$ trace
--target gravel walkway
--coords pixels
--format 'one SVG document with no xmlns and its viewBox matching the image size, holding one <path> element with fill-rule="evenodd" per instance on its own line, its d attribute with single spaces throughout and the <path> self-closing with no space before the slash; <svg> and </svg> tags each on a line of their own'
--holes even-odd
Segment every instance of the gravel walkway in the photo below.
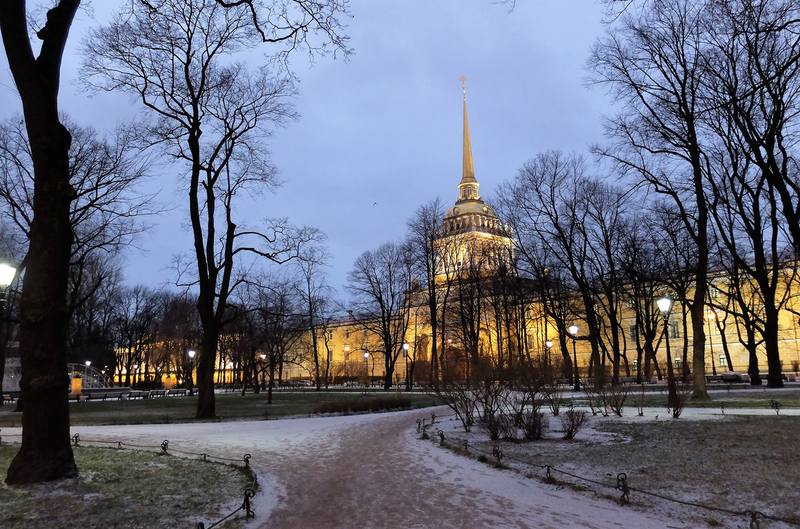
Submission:
<svg viewBox="0 0 800 529">
<path fill-rule="evenodd" d="M 416 411 L 344 417 L 185 424 L 76 427 L 82 438 L 125 439 L 158 444 L 165 438 L 176 448 L 199 449 L 214 454 L 237 457 L 248 451 L 261 480 L 262 490 L 256 503 L 257 518 L 248 528 L 274 529 L 523 528 L 586 528 L 593 529 L 686 527 L 675 520 L 668 520 L 583 493 L 524 478 L 448 452 L 416 437 L 415 426 L 417 417 L 429 416 L 430 411 Z"/>
</svg>

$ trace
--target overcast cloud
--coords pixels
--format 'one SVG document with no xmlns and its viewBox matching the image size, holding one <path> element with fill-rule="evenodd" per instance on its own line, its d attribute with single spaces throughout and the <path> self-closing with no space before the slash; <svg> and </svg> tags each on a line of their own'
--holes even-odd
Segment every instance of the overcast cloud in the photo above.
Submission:
<svg viewBox="0 0 800 529">
<path fill-rule="evenodd" d="M 585 63 L 591 46 L 602 31 L 602 8 L 596 0 L 519 0 L 513 13 L 489 0 L 353 0 L 349 32 L 355 53 L 348 62 L 324 57 L 312 66 L 300 61 L 295 71 L 300 81 L 296 107 L 302 118 L 276 133 L 270 148 L 285 185 L 280 189 L 247 202 L 237 214 L 252 225 L 265 216 L 289 216 L 294 223 L 316 225 L 326 233 L 332 258 L 329 282 L 339 288 L 357 254 L 403 235 L 407 219 L 420 204 L 439 196 L 448 204 L 454 201 L 461 168 L 461 97 L 458 76 L 467 75 L 475 168 L 483 196 L 490 196 L 500 182 L 513 176 L 519 167 L 536 153 L 546 149 L 583 150 L 601 139 L 601 116 L 610 103 L 600 89 L 585 87 Z M 186 200 L 174 174 L 163 170 L 150 181 L 151 189 L 160 189 L 160 201 L 171 210 L 155 219 L 152 231 L 138 241 L 141 251 L 132 249 L 123 257 L 127 282 L 156 285 L 175 279 L 169 265 L 176 252 L 191 250 L 186 222 Z M 139 109 L 127 96 L 107 94 L 91 96 L 83 91 L 79 77 L 79 45 L 87 28 L 106 19 L 119 2 L 94 1 L 94 18 L 83 12 L 76 23 L 63 67 L 62 108 L 79 123 L 105 130 L 134 117 Z M 19 112 L 19 102 L 4 56 L 0 60 L 0 113 L 3 118 Z"/>
</svg>

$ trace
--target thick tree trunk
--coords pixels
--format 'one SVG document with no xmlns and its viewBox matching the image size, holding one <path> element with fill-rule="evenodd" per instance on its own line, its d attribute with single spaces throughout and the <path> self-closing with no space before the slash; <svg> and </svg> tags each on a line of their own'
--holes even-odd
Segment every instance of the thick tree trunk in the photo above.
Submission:
<svg viewBox="0 0 800 529">
<path fill-rule="evenodd" d="M 10 484 L 30 483 L 76 476 L 77 470 L 69 442 L 69 413 L 67 399 L 66 348 L 69 313 L 66 300 L 72 231 L 68 209 L 75 195 L 69 181 L 69 151 L 71 136 L 58 119 L 58 92 L 61 60 L 68 33 L 80 0 L 63 0 L 47 12 L 47 24 L 37 33 L 42 42 L 39 58 L 34 57 L 28 34 L 28 20 L 24 0 L 6 0 L 0 3 L 0 28 L 9 65 L 21 98 L 34 169 L 33 219 L 29 236 L 29 259 L 26 269 L 21 300 L 20 347 L 22 367 L 21 390 L 25 405 L 22 418 L 23 432 L 22 446 L 9 467 L 6 482 Z"/>
<path fill-rule="evenodd" d="M 76 476 L 77 470 L 69 442 L 68 380 L 66 372 L 66 349 L 68 318 L 66 299 L 70 249 L 72 238 L 69 216 L 69 206 L 74 194 L 69 182 L 68 153 L 71 137 L 61 124 L 42 115 L 43 110 L 26 109 L 26 121 L 38 124 L 29 128 L 35 173 L 34 217 L 30 234 L 30 256 L 23 282 L 23 294 L 21 300 L 20 346 L 22 370 L 21 389 L 25 406 L 22 419 L 23 439 L 21 448 L 9 467 L 6 481 L 10 484 L 30 483 Z"/>
</svg>

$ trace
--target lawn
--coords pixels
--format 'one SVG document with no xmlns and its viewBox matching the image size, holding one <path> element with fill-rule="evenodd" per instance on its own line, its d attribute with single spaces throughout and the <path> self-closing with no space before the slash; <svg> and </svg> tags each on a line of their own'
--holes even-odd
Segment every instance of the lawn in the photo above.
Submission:
<svg viewBox="0 0 800 529">
<path fill-rule="evenodd" d="M 714 391 L 709 394 L 710 399 L 698 401 L 692 400 L 687 401 L 686 408 L 743 408 L 770 409 L 770 401 L 774 400 L 780 402 L 781 408 L 800 408 L 800 388 L 795 386 L 782 389 L 771 389 L 764 387 L 751 387 L 739 388 L 732 390 Z M 665 386 L 657 392 L 647 391 L 643 396 L 638 387 L 632 387 L 625 405 L 636 407 L 641 404 L 646 407 L 666 406 L 667 398 L 667 391 Z M 576 404 L 584 403 L 583 399 L 577 399 Z"/>
<path fill-rule="evenodd" d="M 800 522 L 800 507 L 797 502 L 797 491 L 800 484 L 800 460 L 797 456 L 797 441 L 800 437 L 800 417 L 771 416 L 727 417 L 710 420 L 693 420 L 686 418 L 655 421 L 651 419 L 591 417 L 589 423 L 573 442 L 560 439 L 561 424 L 557 417 L 549 416 L 551 431 L 545 440 L 523 443 L 500 442 L 506 463 L 527 472 L 526 467 L 541 478 L 541 470 L 517 465 L 519 460 L 535 465 L 548 465 L 579 475 L 613 484 L 618 473 L 626 472 L 630 486 L 676 498 L 734 510 L 756 510 Z M 693 507 L 686 507 L 633 492 L 630 500 L 637 505 L 694 520 L 699 526 L 743 528 L 748 522 L 741 517 L 734 517 Z M 479 426 L 469 435 L 457 430 L 449 422 L 447 438 L 453 447 L 460 447 L 464 438 L 468 438 L 474 454 L 476 448 L 490 454 L 494 445 Z M 555 473 L 555 477 L 568 485 L 581 489 L 586 488 L 614 500 L 619 493 Z"/>
<path fill-rule="evenodd" d="M 393 398 L 393 393 L 371 393 L 367 396 L 362 396 L 358 393 L 328 392 L 281 392 L 273 394 L 273 404 L 267 404 L 266 394 L 217 394 L 216 402 L 218 420 L 271 419 L 294 416 L 307 416 L 314 413 L 322 404 Z M 70 403 L 71 424 L 75 426 L 185 422 L 194 421 L 196 397 L 170 397 L 149 400 L 77 402 Z M 415 393 L 404 394 L 397 397 L 410 400 L 413 409 L 440 404 L 434 395 Z M 12 412 L 13 406 L 5 406 L 0 412 L 0 427 L 21 426 L 21 414 Z"/>
<path fill-rule="evenodd" d="M 208 525 L 236 508 L 251 477 L 238 467 L 147 452 L 91 447 L 77 447 L 74 452 L 80 474 L 80 478 L 16 488 L 0 484 L 0 526 L 4 529 L 103 529 L 121 527 L 128 529 L 171 529 L 177 527 L 193 527 L 201 521 Z M 18 447 L 4 444 L 0 449 L 0 468 L 7 468 Z"/>
</svg>

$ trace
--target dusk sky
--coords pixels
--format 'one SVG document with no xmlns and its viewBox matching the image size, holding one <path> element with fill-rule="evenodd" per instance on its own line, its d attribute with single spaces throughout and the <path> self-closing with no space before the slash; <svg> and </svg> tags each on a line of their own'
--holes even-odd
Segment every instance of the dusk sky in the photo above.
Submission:
<svg viewBox="0 0 800 529">
<path fill-rule="evenodd" d="M 513 176 L 521 165 L 538 152 L 549 149 L 586 151 L 589 145 L 601 139 L 602 116 L 610 104 L 601 88 L 586 87 L 586 60 L 593 42 L 603 33 L 601 4 L 595 0 L 518 0 L 514 11 L 489 0 L 353 0 L 349 33 L 354 54 L 346 61 L 325 56 L 312 65 L 302 60 L 295 61 L 300 93 L 295 101 L 301 118 L 276 133 L 269 148 L 285 184 L 274 193 L 266 193 L 241 205 L 239 219 L 253 225 L 265 217 L 288 216 L 293 223 L 315 225 L 327 233 L 331 260 L 328 281 L 340 289 L 355 258 L 364 251 L 404 235 L 407 220 L 419 205 L 439 195 L 448 206 L 454 201 L 461 168 L 461 95 L 458 77 L 466 74 L 476 174 L 484 197 L 490 197 L 499 183 Z M 158 201 L 169 211 L 150 221 L 154 226 L 123 257 L 126 281 L 157 286 L 175 280 L 170 264 L 174 255 L 191 250 L 185 193 L 173 171 L 155 170 L 147 189 L 160 190 Z M 106 130 L 136 117 L 141 109 L 125 95 L 87 94 L 79 77 L 79 47 L 87 28 L 106 20 L 119 2 L 93 2 L 93 17 L 82 11 L 74 28 L 63 69 L 62 109 L 79 123 Z M 4 56 L 0 61 L 0 113 L 4 118 L 19 112 L 19 102 Z"/>
</svg>

